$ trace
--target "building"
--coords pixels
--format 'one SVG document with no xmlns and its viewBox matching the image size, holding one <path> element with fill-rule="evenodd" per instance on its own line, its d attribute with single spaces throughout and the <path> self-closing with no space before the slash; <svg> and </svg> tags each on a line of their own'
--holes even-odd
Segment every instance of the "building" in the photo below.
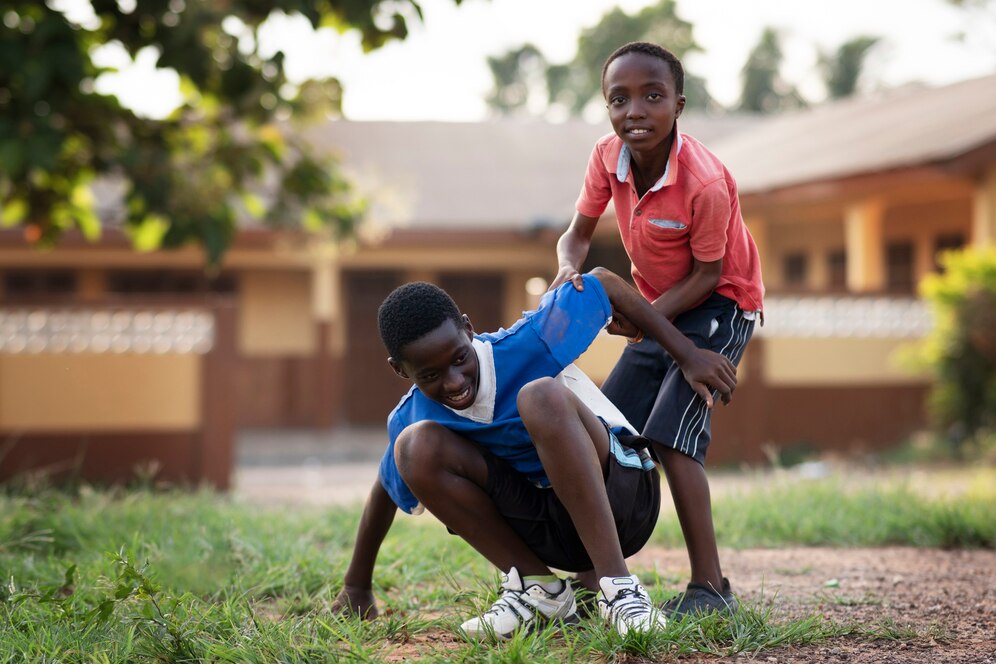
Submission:
<svg viewBox="0 0 996 664">
<path fill-rule="evenodd" d="M 152 457 L 162 460 L 164 479 L 206 479 L 222 486 L 234 429 L 379 424 L 407 386 L 389 368 L 376 331 L 375 310 L 388 291 L 410 279 L 434 280 L 452 293 L 480 330 L 509 324 L 533 304 L 555 271 L 555 240 L 569 221 L 591 147 L 609 125 L 500 121 L 483 123 L 330 123 L 309 134 L 314 144 L 336 153 L 370 204 L 370 218 L 354 245 L 335 247 L 310 238 L 250 227 L 241 232 L 217 276 L 207 278 L 199 250 L 135 254 L 122 235 L 109 228 L 97 245 L 70 237 L 54 252 L 35 253 L 15 231 L 0 231 L 0 430 L 7 442 L 0 451 L 0 475 L 76 457 L 87 476 L 114 477 Z M 867 449 L 895 443 L 925 423 L 922 400 L 929 380 L 898 369 L 890 360 L 894 349 L 922 335 L 930 320 L 915 296 L 915 282 L 934 267 L 936 251 L 969 243 L 991 244 L 996 236 L 996 76 L 935 89 L 906 89 L 775 118 L 682 116 L 681 127 L 714 149 L 738 179 L 745 218 L 760 247 L 768 295 L 765 324 L 748 350 L 734 403 L 716 412 L 716 462 L 759 461 L 773 448 Z M 624 273 L 628 264 L 609 210 L 598 231 L 589 260 Z M 604 377 L 622 346 L 606 334 L 579 363 L 597 380 Z M 227 437 L 229 442 L 205 456 L 211 444 Z"/>
</svg>

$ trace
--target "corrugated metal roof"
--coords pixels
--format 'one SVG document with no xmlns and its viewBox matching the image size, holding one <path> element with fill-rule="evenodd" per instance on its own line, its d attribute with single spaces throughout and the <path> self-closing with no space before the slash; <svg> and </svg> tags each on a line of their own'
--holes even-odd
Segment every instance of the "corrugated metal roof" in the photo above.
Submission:
<svg viewBox="0 0 996 664">
<path fill-rule="evenodd" d="M 768 119 L 747 131 L 727 136 L 709 145 L 735 176 L 741 193 L 757 193 L 794 185 L 946 161 L 996 140 L 996 76 L 988 76 L 941 87 L 906 86 L 865 98 L 854 98 Z"/>
<path fill-rule="evenodd" d="M 555 124 L 538 121 L 498 120 L 479 123 L 334 121 L 308 131 L 313 146 L 339 155 L 344 171 L 371 202 L 371 222 L 389 227 L 503 229 L 507 230 L 565 226 L 571 219 L 591 149 L 597 139 L 611 130 L 608 122 L 594 124 L 578 121 Z M 713 118 L 687 114 L 682 118 L 681 129 L 707 142 L 756 122 L 754 118 L 739 116 Z"/>
</svg>

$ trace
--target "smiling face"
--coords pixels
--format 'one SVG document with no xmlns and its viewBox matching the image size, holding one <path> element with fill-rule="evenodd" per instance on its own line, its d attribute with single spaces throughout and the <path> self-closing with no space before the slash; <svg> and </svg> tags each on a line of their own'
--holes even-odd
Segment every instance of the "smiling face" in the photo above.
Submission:
<svg viewBox="0 0 996 664">
<path fill-rule="evenodd" d="M 472 344 L 473 328 L 468 318 L 464 316 L 462 325 L 458 325 L 451 319 L 447 319 L 435 329 L 416 340 L 404 346 L 400 358 L 389 358 L 389 363 L 398 375 L 413 381 L 420 391 L 430 399 L 457 410 L 463 410 L 473 405 L 477 395 L 479 370 L 478 358 Z"/>
<path fill-rule="evenodd" d="M 645 152 L 654 150 L 666 143 L 685 104 L 685 97 L 677 93 L 673 73 L 668 63 L 660 58 L 640 52 L 632 52 L 620 56 L 611 62 L 606 70 L 603 85 L 610 121 L 615 132 L 634 152 Z"/>
</svg>

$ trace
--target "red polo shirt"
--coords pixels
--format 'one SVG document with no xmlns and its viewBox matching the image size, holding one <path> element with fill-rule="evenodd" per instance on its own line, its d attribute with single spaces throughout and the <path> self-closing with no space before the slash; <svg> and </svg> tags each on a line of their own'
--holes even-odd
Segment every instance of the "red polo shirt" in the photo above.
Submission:
<svg viewBox="0 0 996 664">
<path fill-rule="evenodd" d="M 578 213 L 598 219 L 609 203 L 613 202 L 624 246 L 631 260 L 634 281 L 645 298 L 652 302 L 690 273 L 693 257 L 705 263 L 723 259 L 722 273 L 715 291 L 735 301 L 746 311 L 761 311 L 764 292 L 757 249 L 742 219 L 735 180 L 719 159 L 691 136 L 677 133 L 664 175 L 642 198 L 638 198 L 630 165 L 630 151 L 616 134 L 610 134 L 597 141 L 589 160 L 583 188 L 576 204 Z"/>
</svg>

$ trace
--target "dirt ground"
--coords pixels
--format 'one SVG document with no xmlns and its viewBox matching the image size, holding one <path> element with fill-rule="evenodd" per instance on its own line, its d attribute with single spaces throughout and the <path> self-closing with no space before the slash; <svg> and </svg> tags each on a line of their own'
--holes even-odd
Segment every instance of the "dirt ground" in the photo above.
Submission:
<svg viewBox="0 0 996 664">
<path fill-rule="evenodd" d="M 881 635 L 895 634 L 896 638 L 872 639 L 864 635 L 827 639 L 812 645 L 775 648 L 734 657 L 682 656 L 677 662 L 847 663 L 853 664 L 935 663 L 996 664 L 996 551 L 918 549 L 900 547 L 865 549 L 798 548 L 763 550 L 723 550 L 724 569 L 731 575 L 734 590 L 745 602 L 772 608 L 771 620 L 777 622 L 819 614 L 839 625 L 859 625 Z M 684 550 L 649 548 L 630 559 L 634 567 L 656 568 L 662 576 L 688 575 Z M 420 634 L 391 652 L 381 653 L 387 661 L 404 661 L 457 643 L 457 636 L 441 631 Z M 626 664 L 642 664 L 643 660 L 622 658 Z"/>
<path fill-rule="evenodd" d="M 996 663 L 996 551 L 963 550 L 948 551 L 897 547 L 864 549 L 796 548 L 764 550 L 723 551 L 721 556 L 736 593 L 749 602 L 773 605 L 773 619 L 806 617 L 818 611 L 837 624 L 883 625 L 890 620 L 896 630 L 913 629 L 919 636 L 898 641 L 882 640 L 872 641 L 855 637 L 831 639 L 811 646 L 771 649 L 758 654 L 754 659 L 760 662 L 821 662 L 874 663 L 911 662 Z M 633 558 L 634 565 L 677 573 L 688 569 L 684 550 L 648 548 Z M 747 657 L 733 658 L 702 658 L 709 662 L 746 661 Z"/>
</svg>

